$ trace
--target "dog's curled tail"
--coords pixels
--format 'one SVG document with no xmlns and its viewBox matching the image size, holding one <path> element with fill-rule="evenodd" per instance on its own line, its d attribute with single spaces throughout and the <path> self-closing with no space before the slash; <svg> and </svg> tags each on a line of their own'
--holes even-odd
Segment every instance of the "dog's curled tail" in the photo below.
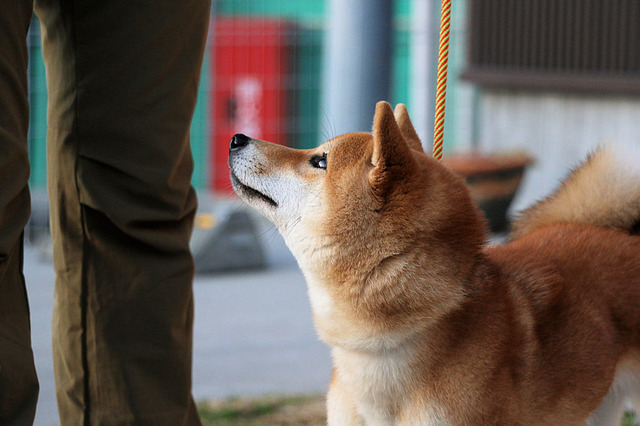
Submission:
<svg viewBox="0 0 640 426">
<path fill-rule="evenodd" d="M 604 145 L 592 154 L 587 161 L 571 173 L 558 190 L 522 213 L 513 224 L 511 239 L 516 240 L 532 232 L 539 227 L 555 223 L 581 223 L 619 229 L 637 235 L 640 230 L 640 143 L 634 146 Z"/>
</svg>

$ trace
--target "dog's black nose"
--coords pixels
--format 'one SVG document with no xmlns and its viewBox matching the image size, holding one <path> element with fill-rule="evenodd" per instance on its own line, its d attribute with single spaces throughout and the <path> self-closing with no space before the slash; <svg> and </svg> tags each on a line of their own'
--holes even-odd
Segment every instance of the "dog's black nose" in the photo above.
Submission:
<svg viewBox="0 0 640 426">
<path fill-rule="evenodd" d="M 249 144 L 250 138 L 243 134 L 239 133 L 233 136 L 231 140 L 229 149 L 232 151 L 239 150 Z"/>
</svg>

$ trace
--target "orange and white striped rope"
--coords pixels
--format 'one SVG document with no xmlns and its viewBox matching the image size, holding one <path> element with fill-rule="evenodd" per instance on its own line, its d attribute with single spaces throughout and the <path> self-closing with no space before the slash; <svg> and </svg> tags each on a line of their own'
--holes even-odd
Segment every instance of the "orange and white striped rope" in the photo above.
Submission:
<svg viewBox="0 0 640 426">
<path fill-rule="evenodd" d="M 441 162 L 443 151 L 443 142 L 445 115 L 445 107 L 448 65 L 449 43 L 451 8 L 451 0 L 443 0 L 442 5 L 439 46 L 438 66 L 437 79 L 436 102 L 434 128 L 433 157 Z"/>
</svg>

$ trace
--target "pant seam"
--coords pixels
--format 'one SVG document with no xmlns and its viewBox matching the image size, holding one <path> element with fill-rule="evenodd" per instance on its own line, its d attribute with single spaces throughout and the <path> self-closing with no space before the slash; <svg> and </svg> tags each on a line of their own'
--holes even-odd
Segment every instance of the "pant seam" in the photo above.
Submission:
<svg viewBox="0 0 640 426">
<path fill-rule="evenodd" d="M 83 422 L 84 426 L 89 426 L 91 422 L 90 380 L 88 354 L 88 289 L 86 259 L 89 245 L 87 240 L 85 212 L 81 204 L 81 192 L 79 178 L 79 154 L 80 150 L 79 121 L 79 59 L 78 39 L 79 41 L 77 22 L 78 22 L 76 2 L 73 0 L 68 3 L 70 8 L 69 15 L 74 57 L 74 78 L 75 86 L 73 120 L 72 132 L 75 151 L 74 168 L 74 178 L 77 200 L 77 206 L 80 214 L 81 248 L 80 271 L 80 299 L 81 321 L 81 360 L 83 372 Z"/>
<path fill-rule="evenodd" d="M 31 334 L 31 323 L 30 306 L 29 306 L 27 290 L 26 286 L 26 282 L 24 274 L 24 230 L 20 238 L 19 251 L 20 249 L 19 256 L 19 265 L 20 277 L 22 284 L 23 294 L 25 301 L 27 309 L 27 316 L 29 327 L 29 331 Z"/>
</svg>

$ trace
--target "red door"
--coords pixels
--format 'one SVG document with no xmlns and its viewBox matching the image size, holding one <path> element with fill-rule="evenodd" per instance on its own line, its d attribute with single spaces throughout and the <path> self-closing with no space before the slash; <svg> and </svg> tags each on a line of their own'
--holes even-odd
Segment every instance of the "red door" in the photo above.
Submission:
<svg viewBox="0 0 640 426">
<path fill-rule="evenodd" d="M 246 18 L 220 18 L 215 20 L 213 30 L 212 80 L 214 89 L 212 91 L 212 129 L 210 138 L 212 159 L 211 188 L 218 192 L 232 192 L 227 163 L 229 141 L 235 133 L 243 133 L 250 137 L 285 144 L 286 84 L 287 58 L 286 37 L 289 27 L 287 21 L 259 18 Z"/>
</svg>

